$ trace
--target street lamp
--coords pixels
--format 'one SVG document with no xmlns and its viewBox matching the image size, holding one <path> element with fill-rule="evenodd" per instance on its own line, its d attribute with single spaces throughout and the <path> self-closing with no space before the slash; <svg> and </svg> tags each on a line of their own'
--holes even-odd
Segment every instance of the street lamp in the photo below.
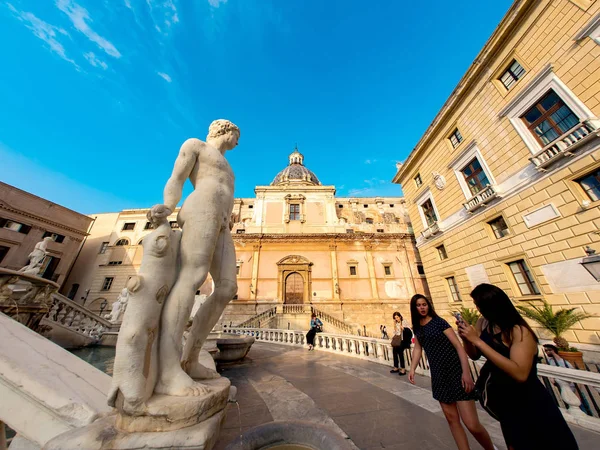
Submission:
<svg viewBox="0 0 600 450">
<path fill-rule="evenodd" d="M 590 247 L 586 245 L 585 251 L 588 256 L 584 257 L 580 263 L 594 278 L 596 281 L 600 281 L 600 255 L 595 255 L 596 251 Z"/>
<path fill-rule="evenodd" d="M 105 299 L 101 302 L 100 306 L 100 310 L 99 315 L 101 316 L 103 312 L 107 306 L 108 303 L 106 299 Z"/>
</svg>

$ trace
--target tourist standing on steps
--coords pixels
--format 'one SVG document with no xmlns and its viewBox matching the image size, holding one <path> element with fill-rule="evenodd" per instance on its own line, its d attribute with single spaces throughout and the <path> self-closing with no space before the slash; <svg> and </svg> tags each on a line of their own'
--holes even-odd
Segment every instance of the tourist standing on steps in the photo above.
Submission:
<svg viewBox="0 0 600 450">
<path fill-rule="evenodd" d="M 403 326 L 403 316 L 398 312 L 393 312 L 394 328 L 394 334 L 391 343 L 393 355 L 394 368 L 389 372 L 393 373 L 397 373 L 402 376 L 406 374 L 405 365 L 404 350 L 410 347 L 410 343 L 412 336 L 408 337 L 409 329 Z"/>
<path fill-rule="evenodd" d="M 483 355 L 487 360 L 480 373 L 477 384 L 478 389 L 482 394 L 481 402 L 486 411 L 500 422 L 505 441 L 509 450 L 549 449 L 573 450 L 578 449 L 578 445 L 561 412 L 547 390 L 537 377 L 538 339 L 530 327 L 518 312 L 506 293 L 496 286 L 488 284 L 480 284 L 470 294 L 482 316 L 474 327 L 462 321 L 458 323 L 460 335 L 463 339 L 465 350 L 473 360 Z"/>
<path fill-rule="evenodd" d="M 487 431 L 480 422 L 477 413 L 475 401 L 474 383 L 469 368 L 467 355 L 454 331 L 447 322 L 436 314 L 432 303 L 428 298 L 418 293 L 412 297 L 410 304 L 412 325 L 415 338 L 415 343 L 409 377 L 409 381 L 414 384 L 415 370 L 421 358 L 423 348 L 428 358 L 431 374 L 432 393 L 434 399 L 439 401 L 458 449 L 463 450 L 470 450 L 466 433 L 460 420 L 485 450 L 494 450 L 495 448 Z"/>
<path fill-rule="evenodd" d="M 310 328 L 306 336 L 306 339 L 309 346 L 309 351 L 314 348 L 314 339 L 317 332 L 323 332 L 323 324 L 319 318 L 317 318 L 315 313 L 311 314 Z"/>
</svg>

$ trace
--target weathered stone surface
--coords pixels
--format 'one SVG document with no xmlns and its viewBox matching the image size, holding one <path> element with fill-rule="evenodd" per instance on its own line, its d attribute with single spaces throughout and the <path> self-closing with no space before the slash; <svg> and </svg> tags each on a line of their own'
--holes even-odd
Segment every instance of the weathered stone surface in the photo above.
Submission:
<svg viewBox="0 0 600 450">
<path fill-rule="evenodd" d="M 121 450 L 144 449 L 150 450 L 167 449 L 211 450 L 218 439 L 219 432 L 227 412 L 223 410 L 196 425 L 173 431 L 165 431 L 160 433 L 152 432 L 123 432 L 115 427 L 116 415 L 112 415 L 99 420 L 86 427 L 77 429 L 61 435 L 47 443 L 42 449 L 47 450 Z"/>
<path fill-rule="evenodd" d="M 229 395 L 230 381 L 226 378 L 221 377 L 211 380 L 205 380 L 204 384 L 210 388 L 209 393 L 199 396 L 180 397 L 157 394 L 151 397 L 146 403 L 144 415 L 132 416 L 122 413 L 117 414 L 115 425 L 117 429 L 128 432 L 146 432 L 171 431 L 194 425 L 203 421 L 212 416 L 226 407 Z"/>
<path fill-rule="evenodd" d="M 54 437 L 75 427 L 85 426 L 95 420 L 99 415 L 109 413 L 110 409 L 105 401 L 110 383 L 110 377 L 79 358 L 0 312 L 0 419 L 27 439 L 41 445 Z"/>
<path fill-rule="evenodd" d="M 294 445 L 307 446 L 302 448 L 314 448 L 332 450 L 358 450 L 351 440 L 346 439 L 330 429 L 309 422 L 295 421 L 284 421 L 282 422 L 273 422 L 263 425 L 258 426 L 244 433 L 241 438 L 236 440 L 226 447 L 226 450 L 258 450 L 278 446 L 289 445 L 289 448 L 294 448 Z"/>
</svg>

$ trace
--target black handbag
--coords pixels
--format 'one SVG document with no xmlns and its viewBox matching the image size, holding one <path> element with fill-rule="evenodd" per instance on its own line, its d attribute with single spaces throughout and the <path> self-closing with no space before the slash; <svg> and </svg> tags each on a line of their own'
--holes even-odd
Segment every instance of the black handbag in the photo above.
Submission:
<svg viewBox="0 0 600 450">
<path fill-rule="evenodd" d="M 491 417 L 499 421 L 500 411 L 502 399 L 504 394 L 502 387 L 508 384 L 506 379 L 503 384 L 499 379 L 499 374 L 488 366 L 487 362 L 482 368 L 476 383 L 475 387 L 479 394 L 479 401 L 481 405 Z"/>
</svg>

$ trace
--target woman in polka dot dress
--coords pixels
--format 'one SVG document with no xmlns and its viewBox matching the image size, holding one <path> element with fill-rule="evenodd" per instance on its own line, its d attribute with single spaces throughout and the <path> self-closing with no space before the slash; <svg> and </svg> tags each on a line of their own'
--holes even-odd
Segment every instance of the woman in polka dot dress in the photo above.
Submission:
<svg viewBox="0 0 600 450">
<path fill-rule="evenodd" d="M 433 305 L 430 300 L 420 293 L 412 297 L 410 305 L 413 330 L 415 338 L 415 343 L 409 376 L 409 381 L 414 384 L 415 371 L 424 349 L 428 359 L 430 368 L 433 399 L 439 401 L 457 446 L 458 450 L 466 450 L 470 449 L 466 433 L 462 425 L 461 420 L 473 436 L 485 450 L 494 450 L 495 448 L 487 431 L 479 421 L 475 404 L 474 384 L 469 368 L 467 355 L 456 334 L 447 322 L 436 314 Z"/>
</svg>

